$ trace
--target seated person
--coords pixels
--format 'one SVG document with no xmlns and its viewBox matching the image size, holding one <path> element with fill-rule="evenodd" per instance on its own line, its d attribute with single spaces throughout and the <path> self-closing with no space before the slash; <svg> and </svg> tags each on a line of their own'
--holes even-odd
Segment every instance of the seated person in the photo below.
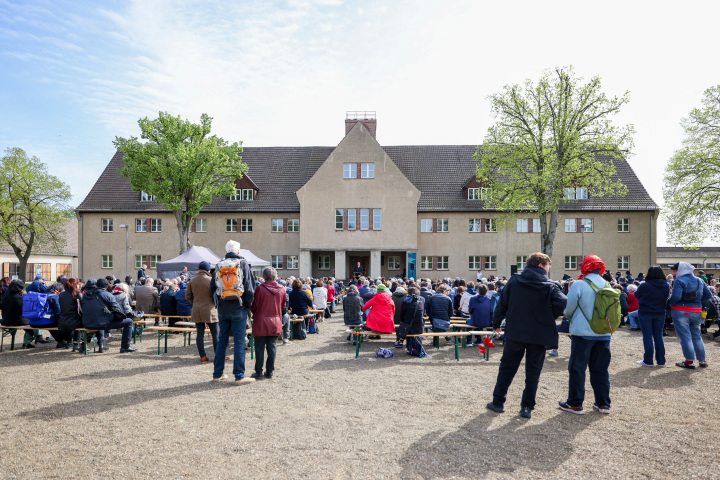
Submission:
<svg viewBox="0 0 720 480">
<path fill-rule="evenodd" d="M 437 287 L 436 293 L 431 296 L 429 302 L 429 307 L 425 307 L 432 324 L 432 332 L 447 332 L 450 325 L 450 318 L 453 313 L 453 302 L 449 295 L 449 288 L 447 284 L 442 284 Z M 439 338 L 435 337 L 433 341 L 434 346 L 439 346 Z M 449 336 L 445 338 L 449 341 Z"/>
<path fill-rule="evenodd" d="M 468 308 L 471 316 L 467 321 L 468 324 L 481 328 L 491 327 L 492 322 L 491 305 L 492 299 L 487 296 L 488 288 L 482 284 L 477 287 L 477 294 L 470 299 Z M 482 345 L 483 341 L 483 337 L 478 335 L 475 338 L 475 343 Z M 471 335 L 468 339 L 467 346 L 473 346 L 473 339 Z"/>
<path fill-rule="evenodd" d="M 12 280 L 9 285 L 2 299 L 2 325 L 7 326 L 22 326 L 30 324 L 26 319 L 22 317 L 24 283 L 20 280 Z M 30 328 L 24 330 L 23 349 L 36 347 L 32 343 L 35 338 L 34 331 Z M 11 332 L 14 338 L 15 331 Z"/>
<path fill-rule="evenodd" d="M 86 292 L 81 299 L 83 326 L 88 329 L 107 331 L 116 328 L 122 329 L 122 336 L 120 353 L 134 352 L 138 350 L 130 346 L 133 322 L 131 318 L 127 317 L 116 301 L 114 296 L 105 290 L 108 286 L 108 282 L 104 277 L 97 280 L 89 279 L 86 284 Z M 101 335 L 99 343 L 99 353 L 109 351 L 104 339 Z"/>
<path fill-rule="evenodd" d="M 377 285 L 377 294 L 375 295 L 362 306 L 362 310 L 367 313 L 367 325 L 368 329 L 379 332 L 387 333 L 391 333 L 395 331 L 394 317 L 395 309 L 395 305 L 384 284 Z M 371 311 L 367 312 L 368 308 Z"/>
</svg>

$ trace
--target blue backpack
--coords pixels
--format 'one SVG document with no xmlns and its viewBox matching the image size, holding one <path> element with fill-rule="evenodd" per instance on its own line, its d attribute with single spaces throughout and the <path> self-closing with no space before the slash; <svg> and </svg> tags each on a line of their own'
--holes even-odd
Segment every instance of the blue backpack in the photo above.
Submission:
<svg viewBox="0 0 720 480">
<path fill-rule="evenodd" d="M 50 312 L 47 299 L 48 295 L 43 293 L 33 292 L 26 293 L 23 297 L 22 317 L 28 320 L 31 325 L 40 325 L 52 323 L 50 319 Z"/>
<path fill-rule="evenodd" d="M 314 316 L 309 318 L 307 333 L 310 334 L 315 334 L 319 333 L 319 330 L 316 324 L 316 319 Z"/>
</svg>

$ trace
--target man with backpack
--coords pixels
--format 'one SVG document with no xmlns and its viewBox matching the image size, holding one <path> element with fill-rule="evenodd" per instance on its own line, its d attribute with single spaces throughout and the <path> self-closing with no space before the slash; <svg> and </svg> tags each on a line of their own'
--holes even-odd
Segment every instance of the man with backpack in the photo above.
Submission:
<svg viewBox="0 0 720 480">
<path fill-rule="evenodd" d="M 672 292 L 668 301 L 671 308 L 671 314 L 676 333 L 680 340 L 681 346 L 685 360 L 675 364 L 679 367 L 689 369 L 695 369 L 694 361 L 696 356 L 700 367 L 704 368 L 708 366 L 706 359 L 704 345 L 701 335 L 701 327 L 705 320 L 701 317 L 702 307 L 702 302 L 709 300 L 712 295 L 702 279 L 693 275 L 694 267 L 687 262 L 678 262 L 671 267 L 672 273 L 675 278 L 672 287 Z"/>
<path fill-rule="evenodd" d="M 255 378 L 245 377 L 245 342 L 248 312 L 252 305 L 254 297 L 255 280 L 247 261 L 239 255 L 240 243 L 230 239 L 225 246 L 226 252 L 225 259 L 217 263 L 210 285 L 210 289 L 218 309 L 219 325 L 218 343 L 214 361 L 213 381 L 222 381 L 228 377 L 223 373 L 225 365 L 225 355 L 229 342 L 229 335 L 232 330 L 234 339 L 234 354 L 233 373 L 236 384 L 241 385 L 254 382 Z"/>
<path fill-rule="evenodd" d="M 567 400 L 559 402 L 559 409 L 576 414 L 584 414 L 583 404 L 585 393 L 586 369 L 590 371 L 590 380 L 594 393 L 595 401 L 592 408 L 603 414 L 610 414 L 610 397 L 609 366 L 611 358 L 610 342 L 613 332 L 619 328 L 621 315 L 619 299 L 620 293 L 611 287 L 601 275 L 605 270 L 604 262 L 596 255 L 588 255 L 581 264 L 581 275 L 578 281 L 573 282 L 568 293 L 565 315 L 570 322 L 569 331 L 571 335 L 571 351 L 568 364 L 569 378 L 569 391 Z"/>
</svg>

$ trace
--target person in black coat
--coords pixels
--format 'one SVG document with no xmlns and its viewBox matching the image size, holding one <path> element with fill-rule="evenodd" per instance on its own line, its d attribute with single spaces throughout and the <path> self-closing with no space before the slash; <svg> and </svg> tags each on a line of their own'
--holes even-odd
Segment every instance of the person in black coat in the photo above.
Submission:
<svg viewBox="0 0 720 480">
<path fill-rule="evenodd" d="M 58 328 L 62 331 L 72 335 L 72 352 L 80 351 L 80 332 L 76 332 L 75 330 L 83 327 L 80 303 L 82 298 L 82 294 L 78 288 L 79 282 L 77 278 L 71 277 L 65 283 L 65 289 L 59 294 L 60 312 L 58 324 Z M 97 335 L 99 340 L 101 335 Z"/>
<path fill-rule="evenodd" d="M 524 356 L 526 364 L 525 388 L 522 398 L 520 415 L 529 419 L 535 406 L 535 399 L 540 375 L 544 361 L 546 349 L 558 347 L 558 336 L 555 319 L 563 314 L 568 299 L 561 291 L 559 286 L 548 278 L 551 262 L 550 257 L 538 251 L 529 256 L 526 267 L 521 274 L 511 277 L 502 292 L 493 316 L 493 326 L 499 333 L 502 320 L 506 319 L 504 349 L 500 364 L 492 401 L 487 404 L 487 408 L 498 413 L 503 412 L 508 389 Z"/>
<path fill-rule="evenodd" d="M 28 325 L 29 323 L 26 319 L 22 317 L 24 283 L 20 280 L 12 280 L 9 285 L 1 301 L 2 311 L 2 325 L 11 326 L 19 326 Z M 34 331 L 30 328 L 23 330 L 25 331 L 22 348 L 35 348 L 32 342 L 35 338 Z M 11 333 L 14 337 L 15 331 L 14 329 Z"/>
<path fill-rule="evenodd" d="M 97 280 L 89 279 L 85 286 L 87 290 L 81 300 L 83 325 L 86 328 L 96 330 L 122 329 L 122 336 L 120 353 L 133 352 L 137 350 L 129 345 L 132 333 L 133 322 L 131 318 L 127 318 L 125 313 L 118 304 L 114 296 L 105 290 L 109 283 L 104 277 Z M 104 338 L 100 339 L 99 353 L 108 351 Z"/>
</svg>

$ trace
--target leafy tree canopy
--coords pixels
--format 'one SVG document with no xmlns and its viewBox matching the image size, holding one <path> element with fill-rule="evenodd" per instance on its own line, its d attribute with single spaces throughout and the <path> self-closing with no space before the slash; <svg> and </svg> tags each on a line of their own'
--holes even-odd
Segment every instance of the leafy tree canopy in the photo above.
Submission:
<svg viewBox="0 0 720 480">
<path fill-rule="evenodd" d="M 188 235 L 192 221 L 214 197 L 234 194 L 234 182 L 248 170 L 241 158 L 242 146 L 237 142 L 230 144 L 221 138 L 210 134 L 212 118 L 206 114 L 202 114 L 200 124 L 195 124 L 161 111 L 157 119 L 150 120 L 146 117 L 139 120 L 142 142 L 134 137 L 127 139 L 116 137 L 114 144 L 124 155 L 124 166 L 119 172 L 129 178 L 133 189 L 151 194 L 168 210 L 172 211 L 176 217 L 179 237 L 180 254 L 189 247 Z"/>
<path fill-rule="evenodd" d="M 502 219 L 504 223 L 511 220 L 514 212 L 522 211 L 537 212 L 541 228 L 541 251 L 552 256 L 559 206 L 564 200 L 567 188 L 587 188 L 590 196 L 626 195 L 626 188 L 618 179 L 614 179 L 615 169 L 614 160 L 622 160 L 628 156 L 633 145 L 633 125 L 615 126 L 610 119 L 629 101 L 627 92 L 621 97 L 608 98 L 602 91 L 600 77 L 593 77 L 587 82 L 575 75 L 571 66 L 544 72 L 537 85 L 528 80 L 522 85 L 507 85 L 502 92 L 489 97 L 496 123 L 489 128 L 483 144 L 475 152 L 477 181 L 486 189 L 485 206 L 507 213 Z"/>
</svg>

